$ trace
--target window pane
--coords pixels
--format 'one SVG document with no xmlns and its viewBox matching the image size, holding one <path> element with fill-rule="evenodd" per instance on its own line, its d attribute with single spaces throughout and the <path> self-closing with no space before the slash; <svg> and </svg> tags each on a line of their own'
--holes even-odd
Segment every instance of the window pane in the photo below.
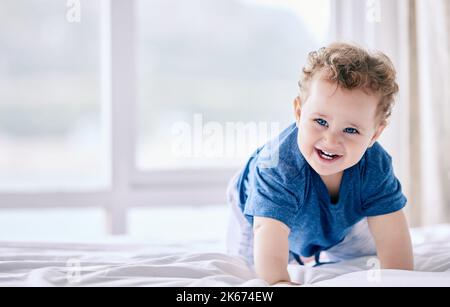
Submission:
<svg viewBox="0 0 450 307">
<path fill-rule="evenodd" d="M 42 209 L 12 210 L 2 210 L 0 217 L 0 241 L 36 241 L 41 242 L 56 241 L 71 242 L 75 241 L 80 242 L 90 242 L 103 240 L 107 237 L 106 232 L 106 227 L 105 214 L 103 208 L 83 208 L 77 209 L 73 208 L 57 209 Z"/>
<path fill-rule="evenodd" d="M 99 58 L 100 54 L 100 1 L 20 0 L 1 0 L 0 5 L 0 186 L 1 191 L 57 190 L 66 189 L 89 189 L 107 186 L 108 181 L 105 146 L 101 131 L 100 76 Z"/>
<path fill-rule="evenodd" d="M 284 0 L 137 0 L 138 39 L 137 48 L 139 137 L 137 147 L 137 161 L 139 169 L 221 167 L 238 165 L 254 151 L 256 146 L 294 121 L 292 102 L 298 91 L 297 82 L 308 52 L 323 45 L 327 38 L 330 10 L 328 0 L 313 1 L 307 0 L 290 1 Z M 256 137 L 246 130 L 238 127 L 235 122 L 251 123 L 257 130 Z"/>
<path fill-rule="evenodd" d="M 213 248 L 218 251 L 225 251 L 225 239 L 229 213 L 227 206 L 212 205 L 199 207 L 177 206 L 166 208 L 162 207 L 152 208 L 134 208 L 130 209 L 128 218 L 129 230 L 129 237 L 135 240 L 140 241 L 150 242 L 154 244 L 172 244 L 189 245 L 193 247 L 194 243 L 204 247 Z"/>
</svg>

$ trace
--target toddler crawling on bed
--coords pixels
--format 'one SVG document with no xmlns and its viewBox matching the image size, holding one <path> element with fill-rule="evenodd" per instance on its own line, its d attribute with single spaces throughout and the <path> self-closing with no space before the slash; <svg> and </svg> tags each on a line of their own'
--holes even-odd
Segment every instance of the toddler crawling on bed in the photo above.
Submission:
<svg viewBox="0 0 450 307">
<path fill-rule="evenodd" d="M 310 53 L 299 82 L 300 92 L 294 103 L 296 122 L 283 131 L 278 137 L 257 149 L 245 166 L 231 181 L 227 193 L 232 212 L 227 239 L 228 253 L 244 256 L 254 267 L 258 276 L 271 284 L 291 282 L 286 265 L 294 260 L 301 264 L 308 258 L 314 257 L 318 266 L 325 257 L 330 262 L 376 254 L 383 269 L 413 270 L 412 247 L 407 223 L 402 209 L 407 201 L 402 192 L 400 183 L 394 174 L 391 157 L 377 141 L 387 124 L 398 88 L 395 69 L 389 58 L 381 52 L 372 53 L 351 44 L 334 43 L 329 46 Z"/>
</svg>

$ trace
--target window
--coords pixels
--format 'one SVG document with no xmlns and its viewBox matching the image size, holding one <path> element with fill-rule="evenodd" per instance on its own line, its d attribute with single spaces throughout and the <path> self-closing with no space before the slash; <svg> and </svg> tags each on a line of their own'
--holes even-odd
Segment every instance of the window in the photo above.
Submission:
<svg viewBox="0 0 450 307">
<path fill-rule="evenodd" d="M 262 143 L 288 125 L 293 122 L 292 100 L 297 93 L 297 81 L 307 53 L 323 45 L 329 33 L 330 5 L 328 0 L 313 1 L 305 0 L 214 0 L 138 0 L 136 4 L 137 31 L 138 117 L 138 132 L 136 158 L 138 169 L 143 170 L 174 169 L 212 169 L 237 167 Z M 235 135 L 238 128 L 232 123 L 255 123 L 258 130 L 256 136 L 250 133 L 240 137 Z M 176 143 L 182 143 L 182 151 Z M 212 133 L 216 139 L 211 142 Z"/>
<path fill-rule="evenodd" d="M 297 82 L 306 54 L 324 44 L 328 34 L 330 8 L 328 0 L 309 1 L 269 0 L 92 0 L 88 1 L 28 0 L 0 1 L 0 185 L 0 207 L 22 224 L 13 231 L 29 234 L 36 230 L 39 238 L 61 227 L 59 219 L 72 223 L 65 233 L 72 234 L 88 214 L 92 216 L 90 232 L 101 233 L 96 223 L 108 224 L 110 234 L 122 234 L 128 231 L 136 237 L 148 237 L 148 227 L 143 232 L 141 214 L 158 218 L 157 212 L 134 207 L 169 206 L 182 206 L 187 209 L 200 205 L 223 206 L 226 183 L 232 173 L 257 147 L 293 121 L 292 101 L 297 93 Z M 220 143 L 227 148 L 221 152 L 207 150 L 210 128 L 225 128 Z M 226 131 L 227 123 L 244 125 L 244 137 L 231 142 L 236 148 L 228 152 L 227 137 L 235 133 Z M 72 212 L 57 212 L 54 219 L 36 213 L 44 207 L 53 210 L 73 208 L 80 211 L 70 219 Z M 80 20 L 68 20 L 68 12 L 77 2 L 81 4 Z M 174 147 L 178 141 L 187 142 L 187 150 L 181 157 Z M 27 224 L 28 214 L 35 214 L 41 224 Z M 247 130 L 248 125 L 257 124 L 257 137 Z M 188 137 L 179 134 L 179 127 L 190 127 Z M 104 222 L 98 215 L 99 211 L 107 212 Z M 185 234 L 190 238 L 196 238 L 201 232 Z M 91 215 L 90 206 L 99 210 Z"/>
<path fill-rule="evenodd" d="M 99 0 L 82 2 L 82 9 L 79 22 L 68 17 L 71 2 L 52 0 L 8 0 L 0 2 L 0 183 L 0 191 L 28 191 L 96 189 L 109 185 L 107 158 L 102 118 L 102 112 L 100 94 L 100 4 Z"/>
</svg>

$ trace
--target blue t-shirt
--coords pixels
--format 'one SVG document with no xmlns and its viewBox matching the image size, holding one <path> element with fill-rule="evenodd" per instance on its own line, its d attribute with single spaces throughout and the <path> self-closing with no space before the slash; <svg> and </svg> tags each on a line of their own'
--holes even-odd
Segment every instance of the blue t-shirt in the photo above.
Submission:
<svg viewBox="0 0 450 307">
<path fill-rule="evenodd" d="M 245 166 L 239 177 L 237 184 L 241 209 L 249 222 L 253 225 L 253 216 L 267 217 L 281 221 L 290 228 L 289 243 L 289 248 L 293 253 L 308 257 L 315 255 L 336 245 L 342 241 L 353 225 L 366 217 L 386 214 L 401 210 L 405 205 L 407 200 L 402 192 L 400 183 L 393 173 L 391 157 L 377 141 L 372 147 L 367 149 L 361 160 L 356 165 L 344 170 L 339 191 L 339 199 L 337 203 L 332 203 L 327 189 L 320 176 L 306 161 L 298 148 L 297 137 L 298 130 L 295 123 L 286 129 L 275 139 L 257 149 Z"/>
</svg>

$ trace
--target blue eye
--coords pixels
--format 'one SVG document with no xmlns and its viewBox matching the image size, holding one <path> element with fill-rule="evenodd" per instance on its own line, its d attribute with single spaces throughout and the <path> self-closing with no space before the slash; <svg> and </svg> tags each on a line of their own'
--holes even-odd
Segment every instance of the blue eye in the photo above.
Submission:
<svg viewBox="0 0 450 307">
<path fill-rule="evenodd" d="M 347 128 L 343 130 L 346 132 L 352 134 L 357 134 L 359 133 L 356 129 L 352 128 Z"/>
<path fill-rule="evenodd" d="M 328 125 L 327 124 L 327 122 L 325 120 L 321 119 L 315 119 L 315 123 L 316 121 L 319 125 L 324 126 Z"/>
</svg>

